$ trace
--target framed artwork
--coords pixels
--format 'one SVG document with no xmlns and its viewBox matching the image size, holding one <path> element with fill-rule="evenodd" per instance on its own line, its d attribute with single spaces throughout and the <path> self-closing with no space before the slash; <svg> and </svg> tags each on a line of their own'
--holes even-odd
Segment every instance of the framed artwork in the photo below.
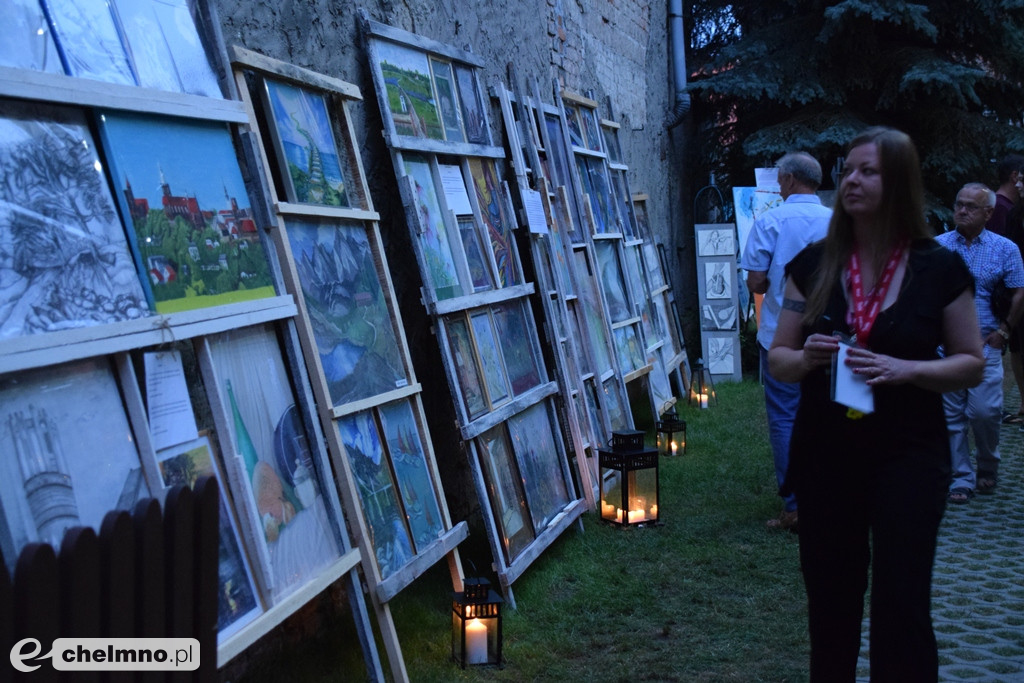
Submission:
<svg viewBox="0 0 1024 683">
<path fill-rule="evenodd" d="M 567 101 L 563 100 L 563 107 L 565 114 L 569 132 L 570 144 L 575 147 L 585 148 L 586 147 L 583 135 L 583 129 L 580 120 L 579 110 L 577 106 Z"/>
<path fill-rule="evenodd" d="M 464 317 L 454 317 L 447 320 L 445 326 L 447 333 L 449 347 L 459 385 L 463 406 L 469 418 L 474 419 L 488 410 L 486 399 L 467 323 Z"/>
<path fill-rule="evenodd" d="M 645 359 L 639 336 L 634 325 L 626 325 L 615 329 L 613 333 L 616 341 L 616 348 L 618 361 L 623 372 L 631 372 L 645 367 Z"/>
<path fill-rule="evenodd" d="M 472 328 L 475 345 L 478 355 L 492 408 L 509 397 L 509 388 L 506 379 L 506 372 L 494 332 L 489 312 L 485 310 L 470 315 L 470 323 Z"/>
<path fill-rule="evenodd" d="M 383 78 L 390 115 L 397 134 L 403 136 L 444 140 L 444 133 L 434 95 L 430 68 L 426 54 L 416 49 L 386 41 L 375 41 L 378 62 Z"/>
<path fill-rule="evenodd" d="M 120 112 L 105 112 L 98 119 L 113 178 L 120 184 L 118 196 L 125 222 L 133 228 L 129 232 L 139 269 L 154 309 L 162 314 L 275 296 L 275 291 L 266 254 L 244 184 L 228 127 L 223 123 L 140 115 Z"/>
<path fill-rule="evenodd" d="M 479 232 L 477 231 L 475 218 L 471 215 L 458 217 L 458 224 L 464 253 L 465 253 L 474 292 L 485 291 L 493 288 L 490 267 L 482 249 Z"/>
<path fill-rule="evenodd" d="M 551 189 L 556 192 L 558 187 L 565 187 L 569 196 L 568 206 L 572 219 L 569 235 L 571 242 L 578 243 L 583 241 L 582 226 L 579 210 L 576 203 L 572 198 L 572 191 L 573 185 L 570 175 L 570 167 L 566 152 L 564 135 L 560 117 L 556 114 L 546 113 L 544 117 L 544 124 L 549 142 L 545 149 L 550 159 L 553 177 L 549 178 Z"/>
<path fill-rule="evenodd" d="M 766 211 L 783 203 L 781 196 L 777 191 L 751 187 L 733 187 L 733 196 L 737 231 L 738 235 L 738 253 L 742 253 L 754 221 L 758 217 Z"/>
<path fill-rule="evenodd" d="M 512 389 L 513 394 L 517 396 L 540 384 L 541 377 L 534 346 L 536 335 L 531 334 L 521 300 L 496 304 L 492 310 L 497 334 L 497 338 L 501 340 L 501 348 Z"/>
<path fill-rule="evenodd" d="M 595 223 L 594 230 L 596 234 L 621 232 L 621 230 L 616 217 L 611 188 L 603 160 L 582 155 L 577 155 L 577 165 L 583 187 L 584 192 L 588 197 Z"/>
<path fill-rule="evenodd" d="M 400 348 L 394 320 L 382 287 L 374 253 L 368 240 L 366 228 L 359 224 L 321 222 L 290 218 L 286 222 L 287 233 L 320 361 L 334 406 L 372 397 L 408 385 L 408 377 Z"/>
<path fill-rule="evenodd" d="M 615 203 L 620 225 L 629 239 L 637 239 L 641 237 L 637 224 L 628 188 L 625 169 L 610 169 L 615 199 Z"/>
<path fill-rule="evenodd" d="M 65 71 L 68 75 L 124 85 L 136 85 L 136 78 L 115 19 L 107 0 L 41 0 L 50 24 Z"/>
<path fill-rule="evenodd" d="M 104 516 L 111 510 L 131 510 L 151 493 L 144 477 L 131 427 L 127 419 L 114 373 L 107 359 L 97 358 L 0 377 L 0 510 L 5 523 L 0 525 L 0 548 L 11 572 L 22 548 L 29 542 L 46 542 L 59 549 L 66 530 L 79 526 L 88 526 L 99 532 Z"/>
<path fill-rule="evenodd" d="M 662 287 L 666 284 L 656 246 L 653 242 L 646 239 L 642 246 L 646 268 L 651 284 L 652 289 L 658 289 Z"/>
<path fill-rule="evenodd" d="M 514 455 L 508 437 L 505 424 L 499 424 L 485 432 L 476 439 L 493 513 L 510 562 L 520 554 L 535 538 L 533 523 L 529 520 L 521 478 L 514 461 Z"/>
<path fill-rule="evenodd" d="M 465 138 L 463 132 L 461 111 L 457 103 L 456 91 L 451 63 L 442 61 L 431 57 L 430 64 L 436 93 L 446 140 L 450 142 L 464 142 Z"/>
<path fill-rule="evenodd" d="M 602 137 L 599 131 L 595 110 L 588 107 L 580 107 L 578 111 L 583 124 L 584 141 L 588 149 L 599 152 L 602 151 L 601 145 Z"/>
<path fill-rule="evenodd" d="M 594 246 L 595 254 L 601 275 L 601 280 L 610 317 L 612 323 L 616 323 L 632 317 L 626 293 L 622 267 L 619 258 L 617 248 L 618 241 L 606 240 L 594 240 Z"/>
<path fill-rule="evenodd" d="M 218 618 L 217 622 L 218 640 L 223 641 L 260 614 L 262 610 L 256 596 L 256 591 L 253 579 L 238 540 L 239 536 L 232 517 L 225 503 L 227 487 L 215 464 L 215 447 L 207 434 L 201 434 L 197 439 L 160 451 L 156 455 L 163 484 L 167 489 L 180 485 L 192 488 L 200 477 L 209 476 L 217 480 L 222 492 L 219 498 L 218 596 Z"/>
<path fill-rule="evenodd" d="M 506 213 L 503 190 L 498 180 L 496 168 L 492 160 L 469 158 L 469 166 L 473 180 L 480 212 L 484 223 L 497 269 L 500 288 L 520 284 L 520 280 L 512 238 L 512 226 Z"/>
<path fill-rule="evenodd" d="M 271 120 L 270 130 L 287 199 L 292 202 L 344 207 L 351 206 L 346 191 L 345 173 L 343 169 L 343 156 L 339 151 L 325 94 L 272 79 L 264 79 L 264 110 L 269 112 Z"/>
<path fill-rule="evenodd" d="M 563 457 L 563 448 L 552 426 L 549 404 L 545 399 L 509 419 L 508 429 L 521 474 L 526 498 L 535 530 L 538 534 L 569 502 L 569 494 L 560 462 Z"/>
<path fill-rule="evenodd" d="M 379 570 L 385 579 L 415 556 L 411 536 L 403 518 L 398 491 L 390 470 L 376 421 L 371 411 L 364 411 L 339 418 L 335 423 L 348 456 L 360 495 L 366 523 L 369 528 Z"/>
<path fill-rule="evenodd" d="M 706 350 L 706 366 L 713 375 L 733 375 L 737 360 L 737 350 L 738 340 L 730 336 L 705 336 Z"/>
<path fill-rule="evenodd" d="M 612 361 L 608 350 L 609 344 L 609 339 L 603 314 L 597 280 L 592 269 L 586 249 L 574 250 L 577 280 L 579 284 L 579 294 L 582 304 L 584 318 L 594 354 L 595 370 L 599 375 L 612 370 Z"/>
<path fill-rule="evenodd" d="M 736 306 L 731 303 L 706 303 L 701 306 L 701 327 L 705 330 L 737 330 L 738 311 Z"/>
<path fill-rule="evenodd" d="M 4 40 L 0 42 L 0 66 L 29 69 L 53 73 L 65 73 L 49 26 L 38 0 L 6 0 L 0 7 L 0 18 L 5 28 Z"/>
<path fill-rule="evenodd" d="M 383 431 L 400 492 L 402 507 L 412 535 L 414 547 L 421 551 L 445 532 L 437 495 L 433 485 L 421 436 L 421 431 L 408 400 L 389 403 L 379 408 Z"/>
<path fill-rule="evenodd" d="M 630 420 L 624 407 L 622 397 L 619 389 L 619 385 L 613 376 L 604 381 L 602 386 L 605 400 L 604 404 L 606 408 L 610 423 L 613 431 L 629 429 L 631 428 Z"/>
<path fill-rule="evenodd" d="M 733 284 L 734 274 L 730 263 L 725 261 L 704 263 L 705 279 L 705 295 L 707 299 L 733 299 Z"/>
<path fill-rule="evenodd" d="M 458 99 L 465 129 L 467 142 L 477 144 L 490 144 L 490 137 L 487 122 L 484 103 L 478 83 L 477 76 L 471 67 L 457 63 L 454 66 L 455 79 L 458 86 Z"/>
<path fill-rule="evenodd" d="M 608 158 L 611 163 L 618 164 L 622 164 L 622 158 L 621 149 L 617 137 L 617 128 L 609 126 L 602 126 L 602 131 L 605 144 L 605 148 Z"/>
<path fill-rule="evenodd" d="M 584 392 L 587 409 L 589 416 L 597 437 L 599 441 L 603 442 L 610 438 L 610 434 L 605 434 L 605 429 L 602 421 L 600 415 L 601 410 L 598 395 L 597 384 L 595 379 L 591 378 L 584 381 Z"/>
<path fill-rule="evenodd" d="M 731 224 L 720 225 L 720 226 L 697 230 L 697 255 L 701 257 L 714 256 L 736 256 L 736 245 L 733 228 Z"/>
<path fill-rule="evenodd" d="M 239 509 L 247 512 L 258 534 L 252 541 L 265 545 L 270 562 L 269 571 L 270 588 L 275 602 L 315 576 L 321 570 L 339 557 L 340 550 L 323 495 L 324 483 L 319 479 L 309 442 L 296 402 L 274 330 L 269 326 L 255 326 L 208 337 L 215 375 L 210 381 L 216 382 L 225 401 L 234 448 L 232 469 L 247 480 L 242 486 L 233 485 L 233 496 Z"/>
<path fill-rule="evenodd" d="M 674 399 L 661 349 L 657 349 L 648 354 L 647 362 L 653 366 L 652 371 L 647 375 L 649 383 L 650 392 L 656 408 L 656 412 L 660 415 L 671 404 Z"/>
<path fill-rule="evenodd" d="M 581 322 L 581 318 L 582 314 L 576 300 L 568 303 L 568 307 L 571 327 L 577 341 L 578 340 L 580 348 L 588 344 L 588 339 L 584 335 L 584 331 Z M 594 371 L 590 364 L 589 354 L 584 352 L 579 354 L 579 358 L 580 370 L 582 374 L 592 374 Z M 572 357 L 576 354 L 567 354 L 567 357 Z"/>
<path fill-rule="evenodd" d="M 0 339 L 141 318 L 151 313 L 86 121 L 79 111 L 46 105 L 4 101 L 0 124 L 0 188 L 0 306 Z"/>
<path fill-rule="evenodd" d="M 443 217 L 437 195 L 437 190 L 429 163 L 425 158 L 407 154 L 404 160 L 405 171 L 411 180 L 420 224 L 418 228 L 420 244 L 428 276 L 436 297 L 440 300 L 450 298 L 461 293 L 461 287 L 446 223 Z"/>
</svg>

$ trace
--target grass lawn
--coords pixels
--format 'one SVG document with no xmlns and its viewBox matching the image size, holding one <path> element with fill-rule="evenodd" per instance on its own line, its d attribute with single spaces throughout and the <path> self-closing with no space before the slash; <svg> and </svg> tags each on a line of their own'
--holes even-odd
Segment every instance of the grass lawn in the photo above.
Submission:
<svg viewBox="0 0 1024 683">
<path fill-rule="evenodd" d="M 512 585 L 518 609 L 504 611 L 505 668 L 463 671 L 450 661 L 450 580 L 445 562 L 438 564 L 390 603 L 410 678 L 413 682 L 450 681 L 590 681 L 781 682 L 807 680 L 808 649 L 805 598 L 798 566 L 797 536 L 783 532 L 769 533 L 763 524 L 780 510 L 767 438 L 762 389 L 755 381 L 718 385 L 719 405 L 703 411 L 681 405 L 679 414 L 688 424 L 686 457 L 661 458 L 660 528 L 624 529 L 598 523 L 596 512 L 585 513 L 582 526 L 569 529 Z M 288 670 L 290 680 L 360 680 L 345 673 L 346 663 L 321 663 L 304 675 L 296 669 L 314 666 L 303 654 L 292 652 L 290 665 L 253 667 L 267 675 Z M 309 648 L 320 657 L 342 649 L 336 640 Z M 321 637 L 328 641 L 347 637 L 328 630 Z"/>
</svg>

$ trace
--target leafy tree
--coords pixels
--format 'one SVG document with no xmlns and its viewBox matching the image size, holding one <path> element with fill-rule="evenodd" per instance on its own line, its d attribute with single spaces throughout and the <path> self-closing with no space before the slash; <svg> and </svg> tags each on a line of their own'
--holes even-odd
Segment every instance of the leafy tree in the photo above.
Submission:
<svg viewBox="0 0 1024 683">
<path fill-rule="evenodd" d="M 955 191 L 965 182 L 979 180 L 995 186 L 995 160 L 1012 151 L 1024 152 L 1024 132 L 1020 127 L 1024 105 L 1024 0 L 979 0 L 912 3 L 881 0 L 847 0 L 832 3 L 806 0 L 736 4 L 707 0 L 693 4 L 689 24 L 691 46 L 688 57 L 694 118 L 700 125 L 695 150 L 698 164 L 703 161 L 727 184 L 752 185 L 754 167 L 767 166 L 788 150 L 805 149 L 816 155 L 827 171 L 852 136 L 869 125 L 888 125 L 910 133 L 919 148 L 933 220 L 948 220 Z"/>
</svg>

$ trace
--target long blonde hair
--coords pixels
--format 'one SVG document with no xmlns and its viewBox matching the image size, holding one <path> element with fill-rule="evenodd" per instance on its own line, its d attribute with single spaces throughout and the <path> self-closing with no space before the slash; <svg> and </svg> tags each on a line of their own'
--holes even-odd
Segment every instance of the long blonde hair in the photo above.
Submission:
<svg viewBox="0 0 1024 683">
<path fill-rule="evenodd" d="M 876 230 L 872 231 L 873 241 L 870 247 L 874 256 L 876 272 L 880 271 L 893 246 L 900 242 L 933 237 L 933 232 L 926 222 L 924 212 L 924 193 L 918 154 L 915 145 L 907 134 L 888 127 L 872 127 L 854 138 L 847 147 L 847 156 L 854 148 L 867 144 L 875 144 L 878 148 L 882 186 L 882 195 L 877 215 L 874 219 Z M 842 202 L 842 184 L 841 182 L 824 244 L 824 252 L 816 270 L 807 300 L 803 321 L 805 325 L 812 325 L 825 309 L 833 287 L 838 281 L 854 247 L 853 218 L 844 208 Z"/>
</svg>

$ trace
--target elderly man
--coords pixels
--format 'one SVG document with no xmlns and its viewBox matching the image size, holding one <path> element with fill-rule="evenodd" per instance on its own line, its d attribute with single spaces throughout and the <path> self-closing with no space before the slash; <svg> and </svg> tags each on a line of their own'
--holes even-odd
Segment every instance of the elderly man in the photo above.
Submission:
<svg viewBox="0 0 1024 683">
<path fill-rule="evenodd" d="M 782 304 L 785 286 L 784 269 L 791 259 L 809 243 L 825 238 L 832 211 L 822 205 L 815 193 L 821 183 L 822 173 L 819 163 L 805 151 L 785 154 L 777 163 L 778 183 L 785 203 L 762 214 L 753 225 L 741 259 L 741 267 L 748 272 L 747 285 L 751 292 L 764 295 L 757 335 L 769 430 L 769 440 L 773 452 L 777 481 L 781 487 L 788 465 L 790 435 L 800 397 L 800 384 L 783 382 L 772 377 L 768 369 L 767 350 L 771 346 Z M 779 517 L 768 521 L 768 528 L 796 530 L 798 522 L 797 501 L 792 494 L 783 498 L 784 508 Z"/>
<path fill-rule="evenodd" d="M 1024 264 L 1019 250 L 1013 242 L 984 228 L 996 204 L 995 193 L 982 183 L 969 183 L 959 191 L 954 206 L 954 223 L 957 229 L 937 236 L 939 243 L 962 256 L 975 279 L 975 299 L 981 335 L 985 343 L 986 366 L 983 382 L 975 388 L 944 394 L 943 398 L 952 454 L 953 479 L 948 496 L 950 503 L 967 503 L 976 492 L 986 494 L 994 492 L 998 480 L 1000 423 L 1003 395 L 1002 384 L 1003 372 L 1001 355 L 1013 328 L 1024 310 Z M 992 310 L 992 291 L 1000 282 L 1013 292 L 1012 303 L 1005 320 L 997 320 Z M 977 474 L 972 467 L 967 429 L 973 430 L 977 456 Z"/>
</svg>

